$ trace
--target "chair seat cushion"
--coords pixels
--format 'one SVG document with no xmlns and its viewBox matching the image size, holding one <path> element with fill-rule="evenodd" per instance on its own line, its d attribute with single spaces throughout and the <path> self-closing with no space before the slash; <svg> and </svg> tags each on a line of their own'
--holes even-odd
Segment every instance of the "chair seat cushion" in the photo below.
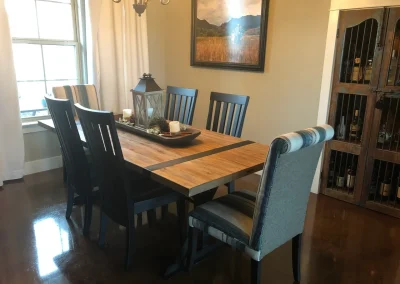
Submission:
<svg viewBox="0 0 400 284">
<path fill-rule="evenodd" d="M 235 239 L 244 245 L 248 245 L 252 229 L 254 208 L 256 199 L 256 193 L 243 190 L 239 190 L 228 195 L 221 197 L 197 207 L 190 214 L 189 221 L 189 225 L 204 231 L 209 231 L 209 226 L 221 232 L 220 240 L 233 245 Z"/>
</svg>

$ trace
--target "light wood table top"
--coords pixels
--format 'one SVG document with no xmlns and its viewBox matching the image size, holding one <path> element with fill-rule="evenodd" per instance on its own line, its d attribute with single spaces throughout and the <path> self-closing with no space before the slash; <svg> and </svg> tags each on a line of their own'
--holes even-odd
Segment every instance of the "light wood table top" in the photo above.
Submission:
<svg viewBox="0 0 400 284">
<path fill-rule="evenodd" d="M 187 196 L 192 196 L 211 189 L 252 173 L 262 170 L 269 148 L 268 146 L 206 130 L 201 128 L 201 135 L 190 144 L 186 146 L 175 147 L 167 146 L 140 136 L 118 129 L 118 134 L 126 164 L 133 169 L 143 174 L 150 174 L 151 178 L 182 193 Z M 55 128 L 52 119 L 38 121 L 39 125 L 54 132 Z M 84 134 L 79 122 L 77 123 L 78 129 L 82 142 L 87 143 Z"/>
</svg>

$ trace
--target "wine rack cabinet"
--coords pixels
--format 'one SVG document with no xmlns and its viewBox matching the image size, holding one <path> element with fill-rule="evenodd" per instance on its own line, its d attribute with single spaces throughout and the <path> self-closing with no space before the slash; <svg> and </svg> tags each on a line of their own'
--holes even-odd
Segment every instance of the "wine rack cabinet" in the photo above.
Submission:
<svg viewBox="0 0 400 284">
<path fill-rule="evenodd" d="M 400 164 L 391 163 L 386 161 L 379 160 L 375 160 L 374 163 L 370 182 L 369 187 L 368 197 L 366 205 L 369 208 L 379 211 L 394 215 L 400 218 Z"/>
<path fill-rule="evenodd" d="M 329 164 L 329 169 L 327 182 L 326 187 L 326 191 L 331 195 L 349 201 L 353 200 L 354 196 L 354 189 L 356 185 L 361 180 L 357 180 L 358 156 L 353 154 L 333 150 L 330 155 Z"/>
<path fill-rule="evenodd" d="M 328 123 L 335 127 L 335 137 L 325 146 L 321 187 L 321 192 L 326 195 L 395 216 L 400 218 L 400 60 L 400 8 L 380 8 L 374 9 L 344 11 L 340 13 L 332 87 Z"/>
</svg>

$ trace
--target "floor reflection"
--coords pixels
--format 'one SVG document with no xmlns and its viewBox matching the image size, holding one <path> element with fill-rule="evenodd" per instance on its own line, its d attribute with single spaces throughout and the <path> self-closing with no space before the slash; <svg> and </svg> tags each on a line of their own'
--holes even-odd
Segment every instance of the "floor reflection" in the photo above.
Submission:
<svg viewBox="0 0 400 284">
<path fill-rule="evenodd" d="M 45 218 L 47 219 L 42 219 L 34 223 L 34 232 L 35 236 L 36 246 L 38 261 L 38 268 L 40 276 L 43 277 L 48 275 L 58 270 L 58 268 L 54 262 L 54 257 L 59 255 L 70 250 L 70 245 L 69 236 L 68 232 L 61 228 L 56 222 L 54 218 Z"/>
</svg>

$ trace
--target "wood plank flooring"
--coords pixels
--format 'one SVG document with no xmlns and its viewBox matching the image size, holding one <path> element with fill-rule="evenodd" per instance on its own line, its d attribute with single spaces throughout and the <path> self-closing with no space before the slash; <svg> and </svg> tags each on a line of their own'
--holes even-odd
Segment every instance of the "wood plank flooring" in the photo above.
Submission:
<svg viewBox="0 0 400 284">
<path fill-rule="evenodd" d="M 65 221 L 66 200 L 61 169 L 25 177 L 25 180 L 8 183 L 0 190 L 0 284 L 25 283 L 203 283 L 249 283 L 250 263 L 248 258 L 225 247 L 195 267 L 191 273 L 180 273 L 168 280 L 164 280 L 159 276 L 164 267 L 173 260 L 179 247 L 175 216 L 171 213 L 166 220 L 159 220 L 155 226 L 151 228 L 146 224 L 138 229 L 137 238 L 138 246 L 134 271 L 128 272 L 123 271 L 123 261 L 125 242 L 125 231 L 111 222 L 107 235 L 107 245 L 105 249 L 99 249 L 96 244 L 99 219 L 98 208 L 94 209 L 91 235 L 89 239 L 83 237 L 81 233 L 83 208 L 75 207 L 70 222 Z M 400 220 L 324 196 L 311 194 L 303 241 L 302 264 L 302 283 L 315 284 L 358 283 L 367 284 L 371 283 L 388 284 L 400 283 Z M 291 272 L 291 244 L 287 243 L 263 259 L 262 283 L 283 284 L 293 283 Z M 259 177 L 252 175 L 237 181 L 237 188 L 257 189 Z M 225 187 L 218 190 L 218 195 L 227 193 Z"/>
</svg>

